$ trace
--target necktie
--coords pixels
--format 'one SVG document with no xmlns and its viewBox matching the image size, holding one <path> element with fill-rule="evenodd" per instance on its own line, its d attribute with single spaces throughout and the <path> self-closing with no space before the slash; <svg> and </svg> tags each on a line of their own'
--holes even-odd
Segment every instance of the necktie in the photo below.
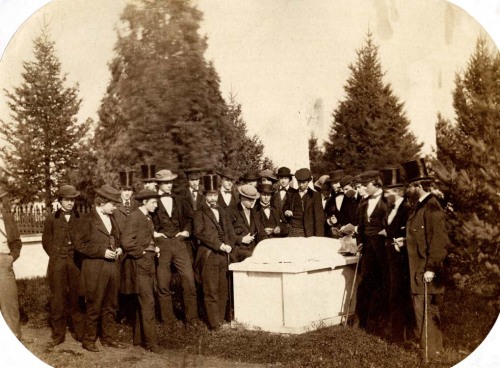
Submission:
<svg viewBox="0 0 500 368">
<path fill-rule="evenodd" d="M 224 193 L 229 194 L 231 193 L 231 190 L 223 190 Z"/>
<path fill-rule="evenodd" d="M 125 207 L 129 208 L 130 206 L 130 200 L 126 200 L 125 203 Z"/>
</svg>

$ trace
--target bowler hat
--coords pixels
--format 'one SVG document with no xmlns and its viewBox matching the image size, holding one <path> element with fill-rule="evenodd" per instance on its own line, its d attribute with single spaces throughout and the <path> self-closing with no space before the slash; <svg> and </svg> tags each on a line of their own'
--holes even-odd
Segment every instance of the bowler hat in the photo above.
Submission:
<svg viewBox="0 0 500 368">
<path fill-rule="evenodd" d="M 384 168 L 380 169 L 380 178 L 382 179 L 382 183 L 385 188 L 390 188 L 401 187 L 404 185 L 401 176 L 401 168 L 397 167 L 386 167 L 388 168 Z"/>
<path fill-rule="evenodd" d="M 219 183 L 218 176 L 214 174 L 207 174 L 209 175 L 204 175 L 202 178 L 202 182 L 204 190 L 204 192 L 211 192 L 209 191 L 215 192 L 219 190 Z"/>
<path fill-rule="evenodd" d="M 218 172 L 218 176 L 227 178 L 231 180 L 235 180 L 237 179 L 239 175 L 236 172 L 229 168 L 223 168 Z"/>
<path fill-rule="evenodd" d="M 155 181 L 155 179 L 156 165 L 144 164 L 145 165 L 141 165 L 142 179 L 143 182 L 148 182 Z"/>
<path fill-rule="evenodd" d="M 272 194 L 275 192 L 274 188 L 272 184 L 264 184 L 260 183 L 257 187 L 258 192 L 262 194 Z"/>
<path fill-rule="evenodd" d="M 259 175 L 262 178 L 266 178 L 274 182 L 276 182 L 278 179 L 273 171 L 269 169 L 265 169 L 260 172 Z"/>
<path fill-rule="evenodd" d="M 406 180 L 410 182 L 421 180 L 432 180 L 432 177 L 428 174 L 424 158 L 419 158 L 419 159 L 406 162 L 401 164 L 403 167 L 405 172 Z"/>
<path fill-rule="evenodd" d="M 143 189 L 133 197 L 137 200 L 143 200 L 153 198 L 158 198 L 160 195 L 155 191 L 148 189 Z"/>
<path fill-rule="evenodd" d="M 311 175 L 312 177 L 311 171 L 307 168 L 301 168 L 295 172 L 295 176 L 298 182 L 299 181 L 306 181 L 311 180 Z"/>
<path fill-rule="evenodd" d="M 56 197 L 61 198 L 75 198 L 80 195 L 80 192 L 76 190 L 75 186 L 69 185 L 63 185 L 58 189 L 56 193 Z"/>
<path fill-rule="evenodd" d="M 346 186 L 347 185 L 352 183 L 354 179 L 354 177 L 350 175 L 346 175 L 341 179 L 339 183 L 342 188 Z"/>
<path fill-rule="evenodd" d="M 120 180 L 120 186 L 121 190 L 132 190 L 133 188 L 133 177 L 134 171 L 132 170 L 123 170 L 119 172 Z"/>
<path fill-rule="evenodd" d="M 100 187 L 102 188 L 95 188 L 95 192 L 101 197 L 110 201 L 114 202 L 121 203 L 121 195 L 120 191 L 110 186 L 110 185 L 105 184 Z"/>
<path fill-rule="evenodd" d="M 164 169 L 157 172 L 155 176 L 155 181 L 158 182 L 165 182 L 172 181 L 178 177 L 178 175 L 176 174 L 174 174 L 169 170 Z"/>
<path fill-rule="evenodd" d="M 333 183 L 339 183 L 342 178 L 344 175 L 344 173 L 342 169 L 338 169 L 340 170 L 336 170 L 329 173 L 329 177 L 328 182 Z"/>
<path fill-rule="evenodd" d="M 329 175 L 323 175 L 314 183 L 314 187 L 320 190 L 324 187 L 322 186 L 328 185 L 328 183 Z"/>
<path fill-rule="evenodd" d="M 364 184 L 366 184 L 373 180 L 375 180 L 379 178 L 379 172 L 376 170 L 368 170 L 370 171 L 366 171 L 360 174 L 360 182 Z"/>
<path fill-rule="evenodd" d="M 240 196 L 246 197 L 252 199 L 256 199 L 260 198 L 260 195 L 257 190 L 254 186 L 249 184 L 246 184 L 239 187 L 238 186 L 238 191 L 240 194 Z"/>
<path fill-rule="evenodd" d="M 189 169 L 185 169 L 184 172 L 188 180 L 193 180 L 200 179 L 202 169 L 200 168 L 187 168 Z"/>
<path fill-rule="evenodd" d="M 289 177 L 293 176 L 293 175 L 288 167 L 280 167 L 277 172 L 277 176 L 278 178 L 283 177 Z"/>
<path fill-rule="evenodd" d="M 260 179 L 261 178 L 258 172 L 256 171 L 246 171 L 240 178 L 241 181 L 255 181 Z"/>
</svg>

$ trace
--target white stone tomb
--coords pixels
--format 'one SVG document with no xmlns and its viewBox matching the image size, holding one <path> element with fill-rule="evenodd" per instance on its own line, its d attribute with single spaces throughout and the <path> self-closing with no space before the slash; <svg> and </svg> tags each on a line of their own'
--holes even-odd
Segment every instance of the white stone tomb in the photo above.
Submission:
<svg viewBox="0 0 500 368">
<path fill-rule="evenodd" d="M 345 257 L 338 253 L 341 246 L 339 240 L 323 237 L 313 237 L 309 238 L 278 238 L 263 240 L 254 250 L 253 255 L 242 262 L 230 264 L 229 269 L 233 272 L 234 292 L 234 304 L 235 320 L 249 328 L 260 329 L 271 332 L 286 333 L 300 333 L 326 326 L 340 324 L 346 317 L 358 256 Z M 356 292 L 355 287 L 349 311 L 354 312 Z"/>
</svg>

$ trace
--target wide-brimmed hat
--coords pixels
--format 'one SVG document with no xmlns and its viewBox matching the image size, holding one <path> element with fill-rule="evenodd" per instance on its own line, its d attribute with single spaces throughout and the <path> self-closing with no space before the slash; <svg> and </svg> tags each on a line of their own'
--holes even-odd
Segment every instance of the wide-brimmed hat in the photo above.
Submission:
<svg viewBox="0 0 500 368">
<path fill-rule="evenodd" d="M 155 176 L 155 181 L 158 182 L 165 182 L 172 181 L 178 177 L 178 175 L 173 173 L 172 172 L 172 171 L 164 169 L 157 172 Z"/>
<path fill-rule="evenodd" d="M 238 188 L 239 195 L 245 197 L 252 199 L 256 199 L 260 198 L 260 195 L 256 188 L 252 185 L 248 184 L 246 184 L 239 187 Z"/>
<path fill-rule="evenodd" d="M 311 180 L 312 175 L 311 171 L 307 168 L 301 168 L 295 172 L 295 176 L 297 180 L 298 181 L 302 181 Z"/>
<path fill-rule="evenodd" d="M 375 180 L 379 178 L 379 171 L 375 170 L 368 170 L 370 171 L 366 171 L 360 174 L 360 181 L 362 184 L 366 184 L 373 180 Z"/>
<path fill-rule="evenodd" d="M 148 182 L 155 181 L 155 179 L 156 165 L 152 164 L 143 164 L 145 165 L 141 165 L 142 181 L 144 182 Z"/>
<path fill-rule="evenodd" d="M 266 178 L 274 182 L 278 181 L 278 179 L 274 172 L 273 171 L 269 169 L 266 169 L 259 172 L 259 176 L 262 178 Z"/>
<path fill-rule="evenodd" d="M 357 184 L 361 183 L 361 174 L 358 174 L 354 176 L 351 181 L 351 183 L 354 187 Z"/>
<path fill-rule="evenodd" d="M 133 197 L 137 200 L 144 200 L 154 198 L 158 198 L 160 195 L 155 191 L 148 189 L 143 189 Z"/>
<path fill-rule="evenodd" d="M 261 178 L 258 172 L 256 171 L 251 170 L 246 172 L 240 177 L 240 181 L 256 181 L 260 179 Z"/>
<path fill-rule="evenodd" d="M 207 174 L 209 175 L 204 175 L 202 178 L 203 190 L 205 193 L 208 192 L 215 192 L 219 190 L 219 180 L 217 175 L 213 174 Z"/>
<path fill-rule="evenodd" d="M 419 159 L 406 162 L 401 164 L 404 168 L 406 180 L 410 182 L 421 180 L 432 180 L 432 177 L 428 173 L 424 158 L 419 158 Z"/>
<path fill-rule="evenodd" d="M 380 177 L 382 181 L 383 187 L 388 189 L 389 188 L 401 187 L 404 186 L 401 173 L 401 168 L 397 167 L 388 167 L 379 170 L 380 174 Z"/>
<path fill-rule="evenodd" d="M 110 201 L 120 203 L 122 202 L 121 197 L 121 192 L 118 190 L 109 185 L 105 184 L 100 188 L 96 188 L 94 189 L 97 194 L 101 197 Z"/>
<path fill-rule="evenodd" d="M 314 183 L 314 187 L 320 190 L 322 189 L 324 185 L 329 185 L 328 178 L 329 180 L 329 175 L 323 175 Z"/>
<path fill-rule="evenodd" d="M 293 175 L 288 167 L 280 167 L 277 172 L 277 176 L 278 178 L 283 177 L 292 177 Z"/>
<path fill-rule="evenodd" d="M 55 194 L 57 198 L 75 198 L 80 195 L 80 194 L 79 190 L 78 192 L 75 187 L 71 185 L 63 185 L 57 190 Z"/>
<path fill-rule="evenodd" d="M 352 183 L 354 179 L 354 177 L 350 175 L 346 175 L 341 179 L 339 183 L 342 188 L 346 186 L 347 185 Z"/>
<path fill-rule="evenodd" d="M 329 177 L 328 182 L 333 183 L 339 183 L 342 178 L 343 178 L 344 174 L 343 170 L 341 169 L 337 170 L 335 170 L 329 173 Z"/>
<path fill-rule="evenodd" d="M 133 188 L 133 177 L 134 171 L 132 170 L 122 170 L 119 172 L 120 182 L 120 186 L 121 190 L 132 190 Z"/>
<path fill-rule="evenodd" d="M 184 170 L 184 172 L 188 180 L 193 180 L 200 179 L 202 170 L 201 168 L 193 167 L 194 168 L 189 168 Z"/>
<path fill-rule="evenodd" d="M 257 187 L 258 192 L 262 194 L 272 194 L 276 191 L 275 190 L 272 184 L 264 184 L 260 183 Z"/>
<path fill-rule="evenodd" d="M 238 179 L 239 175 L 233 170 L 229 168 L 223 168 L 217 173 L 220 177 L 224 177 L 227 178 L 231 180 L 235 180 Z"/>
</svg>

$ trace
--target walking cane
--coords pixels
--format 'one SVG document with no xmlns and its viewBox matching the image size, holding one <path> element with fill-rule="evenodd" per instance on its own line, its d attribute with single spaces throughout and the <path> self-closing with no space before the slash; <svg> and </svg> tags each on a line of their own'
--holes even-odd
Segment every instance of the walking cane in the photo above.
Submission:
<svg viewBox="0 0 500 368">
<path fill-rule="evenodd" d="M 233 318 L 232 311 L 232 301 L 231 280 L 229 271 L 230 257 L 228 252 L 227 254 L 226 253 L 227 257 L 228 276 L 227 274 L 228 282 L 228 293 L 229 301 L 228 299 L 229 305 L 229 310 L 230 326 L 232 329 L 232 322 Z"/>
<path fill-rule="evenodd" d="M 345 316 L 344 327 L 346 327 L 350 311 L 350 306 L 352 302 L 352 299 L 358 271 L 359 264 L 361 260 L 361 254 L 359 254 L 358 261 L 356 264 L 355 271 L 355 272 L 352 285 L 346 314 Z"/>
<path fill-rule="evenodd" d="M 425 362 L 427 365 L 428 361 L 428 318 L 427 313 L 428 306 L 427 301 L 428 297 L 427 282 L 424 280 L 424 308 L 424 320 L 425 340 Z"/>
</svg>

